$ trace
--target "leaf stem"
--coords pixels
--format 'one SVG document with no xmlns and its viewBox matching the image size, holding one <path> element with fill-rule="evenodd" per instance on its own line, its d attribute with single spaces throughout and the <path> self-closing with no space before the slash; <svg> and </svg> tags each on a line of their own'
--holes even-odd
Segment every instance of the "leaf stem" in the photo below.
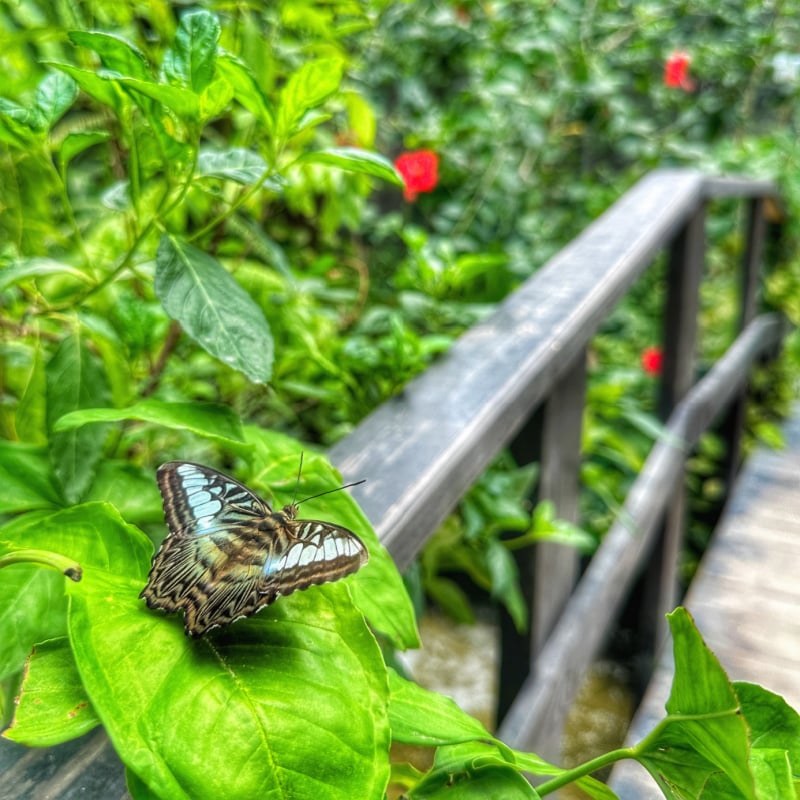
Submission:
<svg viewBox="0 0 800 800">
<path fill-rule="evenodd" d="M 8 553 L 0 558 L 0 569 L 14 564 L 27 563 L 34 563 L 46 566 L 62 573 L 67 577 L 76 582 L 80 581 L 82 577 L 82 567 L 75 561 L 60 554 L 49 551 L 30 549 L 19 549 Z"/>
<path fill-rule="evenodd" d="M 536 791 L 542 796 L 549 794 L 612 763 L 627 758 L 634 758 L 636 747 L 629 747 L 616 749 L 588 761 L 564 772 L 536 787 Z"/>
</svg>

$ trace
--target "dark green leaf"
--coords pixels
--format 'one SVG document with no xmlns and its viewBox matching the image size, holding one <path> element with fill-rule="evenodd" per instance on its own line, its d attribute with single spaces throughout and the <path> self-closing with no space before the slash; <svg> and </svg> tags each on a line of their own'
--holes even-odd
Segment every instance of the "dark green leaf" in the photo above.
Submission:
<svg viewBox="0 0 800 800">
<path fill-rule="evenodd" d="M 50 438 L 50 453 L 55 473 L 69 502 L 76 502 L 87 491 L 102 451 L 107 429 L 101 426 L 79 430 L 56 432 L 52 430 L 56 421 L 66 413 L 83 408 L 92 408 L 104 405 L 109 402 L 110 398 L 106 377 L 101 364 L 84 345 L 78 333 L 69 336 L 63 341 L 46 366 L 47 390 L 47 419 L 49 429 L 54 432 Z"/>
<path fill-rule="evenodd" d="M 58 120 L 73 103 L 77 97 L 78 89 L 76 82 L 63 72 L 56 72 L 48 75 L 43 79 L 37 89 L 35 101 L 35 107 L 47 130 L 51 129 Z"/>
<path fill-rule="evenodd" d="M 195 799 L 227 797 L 313 797 L 322 800 L 382 797 L 388 778 L 389 731 L 386 713 L 387 687 L 381 654 L 360 613 L 350 604 L 346 585 L 335 584 L 287 596 L 252 618 L 196 641 L 184 636 L 180 619 L 151 611 L 137 598 L 142 584 L 98 570 L 85 570 L 84 579 L 70 589 L 69 633 L 84 685 L 123 762 L 161 797 Z"/>
<path fill-rule="evenodd" d="M 155 290 L 168 315 L 179 322 L 187 333 L 213 355 L 232 368 L 241 371 L 256 383 L 266 383 L 271 375 L 273 359 L 273 343 L 269 328 L 261 310 L 250 297 L 216 260 L 196 248 L 169 235 L 163 235 L 158 249 L 156 265 Z"/>
<path fill-rule="evenodd" d="M 68 639 L 63 636 L 36 645 L 27 660 L 22 687 L 11 725 L 2 735 L 7 738 L 31 746 L 43 747 L 55 745 L 82 735 L 98 725 L 99 721 L 88 699 L 79 675 Z"/>
<path fill-rule="evenodd" d="M 369 175 L 385 180 L 396 185 L 403 185 L 403 180 L 390 161 L 379 154 L 351 147 L 342 147 L 310 152 L 302 157 L 301 161 L 305 163 L 318 163 L 333 166 L 351 172 Z"/>
<path fill-rule="evenodd" d="M 162 66 L 165 75 L 170 82 L 179 86 L 191 89 L 194 93 L 199 94 L 211 83 L 214 75 L 216 51 L 220 33 L 220 26 L 216 16 L 206 10 L 197 10 L 182 14 L 173 47 L 165 53 Z"/>
<path fill-rule="evenodd" d="M 227 407 L 211 403 L 170 403 L 149 398 L 125 408 L 95 408 L 79 410 L 68 414 L 58 420 L 53 429 L 58 432 L 72 430 L 93 423 L 127 420 L 136 420 L 164 426 L 172 429 L 185 430 L 221 443 L 230 449 L 241 450 L 245 443 L 243 430 L 239 417 Z"/>
<path fill-rule="evenodd" d="M 53 484 L 53 474 L 47 454 L 41 447 L 15 442 L 0 440 L 0 482 L 3 488 L 0 494 L 0 513 L 6 514 L 32 510 L 50 508 L 61 505 L 61 500 Z"/>
</svg>

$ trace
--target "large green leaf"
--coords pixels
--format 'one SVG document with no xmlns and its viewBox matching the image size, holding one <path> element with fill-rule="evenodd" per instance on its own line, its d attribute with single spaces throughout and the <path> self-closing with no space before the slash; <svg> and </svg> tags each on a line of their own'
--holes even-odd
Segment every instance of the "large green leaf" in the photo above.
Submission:
<svg viewBox="0 0 800 800">
<path fill-rule="evenodd" d="M 242 372 L 256 383 L 266 383 L 271 375 L 273 359 L 273 342 L 268 325 L 260 308 L 216 260 L 194 247 L 169 235 L 163 235 L 158 249 L 155 280 L 155 290 L 168 315 L 179 322 L 187 333 L 213 355 L 231 367 Z"/>
<path fill-rule="evenodd" d="M 149 567 L 152 544 L 145 534 L 125 522 L 114 508 L 104 503 L 88 503 L 53 513 L 34 512 L 17 518 L 0 527 L 0 554 L 26 549 L 48 551 L 68 557 L 84 567 L 93 566 L 105 568 L 137 578 L 142 586 Z M 21 669 L 34 644 L 65 634 L 64 576 L 35 565 L 17 564 L 4 568 L 1 575 L 3 588 L 0 599 L 0 679 Z"/>
<path fill-rule="evenodd" d="M 212 403 L 171 403 L 148 398 L 125 408 L 99 408 L 83 409 L 69 413 L 57 420 L 53 428 L 56 432 L 73 430 L 92 423 L 134 420 L 155 424 L 178 430 L 185 430 L 220 443 L 232 450 L 245 451 L 249 449 L 245 442 L 243 429 L 239 417 L 227 407 Z"/>
<path fill-rule="evenodd" d="M 3 737 L 31 746 L 51 746 L 82 735 L 98 725 L 99 720 L 89 702 L 74 660 L 68 637 L 60 637 L 36 645 L 30 655 L 26 664 L 24 680 L 11 725 L 3 733 Z"/>
<path fill-rule="evenodd" d="M 197 175 L 205 177 L 216 177 L 234 181 L 244 185 L 251 185 L 260 181 L 267 170 L 267 164 L 259 154 L 245 148 L 231 148 L 224 150 L 213 150 L 209 148 L 203 148 L 198 152 L 197 167 Z"/>
<path fill-rule="evenodd" d="M 740 712 L 738 696 L 714 654 L 707 648 L 686 609 L 678 608 L 668 616 L 673 638 L 675 671 L 671 693 L 666 705 L 668 716 L 653 733 L 645 739 L 637 757 L 653 776 L 668 798 L 675 800 L 702 795 L 705 800 L 713 800 L 734 797 L 756 799 L 753 777 L 748 768 L 749 742 L 747 723 Z"/>
<path fill-rule="evenodd" d="M 370 554 L 369 563 L 348 579 L 353 600 L 375 629 L 388 637 L 397 648 L 417 647 L 419 643 L 414 612 L 410 599 L 395 565 L 385 548 L 380 543 L 369 522 L 355 502 L 346 491 L 337 491 L 322 497 L 316 498 L 301 506 L 301 517 L 325 520 L 348 528 L 358 535 L 368 547 Z M 302 450 L 301 444 L 288 436 L 253 427 L 246 427 L 245 436 L 255 447 L 251 455 L 252 471 L 249 479 L 254 489 L 274 495 L 277 506 L 291 502 L 294 496 L 298 466 Z M 341 477 L 322 456 L 306 452 L 298 495 L 299 500 L 341 486 Z"/>
<path fill-rule="evenodd" d="M 158 796 L 172 800 L 230 797 L 288 798 L 313 797 L 322 800 L 382 797 L 388 777 L 389 731 L 386 714 L 386 679 L 380 650 L 341 582 L 285 597 L 256 616 L 196 641 L 184 636 L 180 619 L 148 610 L 137 596 L 142 584 L 96 569 L 85 569 L 83 580 L 70 588 L 69 634 L 84 685 L 118 752 L 130 770 Z"/>
<path fill-rule="evenodd" d="M 120 112 L 126 100 L 124 94 L 118 86 L 114 78 L 106 75 L 99 75 L 93 71 L 80 68 L 69 64 L 56 61 L 44 61 L 45 64 L 72 77 L 81 89 L 88 95 L 100 103 Z"/>
<path fill-rule="evenodd" d="M 56 421 L 66 413 L 83 408 L 92 408 L 109 404 L 110 396 L 107 380 L 101 364 L 83 343 L 80 333 L 75 333 L 64 339 L 46 366 L 47 404 L 47 423 L 52 434 L 50 438 L 50 451 L 54 472 L 61 485 L 66 499 L 71 502 L 77 502 L 88 488 L 101 455 L 106 433 L 104 426 L 57 432 L 52 429 Z"/>
<path fill-rule="evenodd" d="M 214 76 L 216 51 L 220 33 L 219 21 L 215 15 L 205 10 L 195 10 L 182 15 L 173 46 L 165 53 L 162 64 L 163 71 L 169 81 L 183 87 L 187 87 L 198 95 L 210 84 Z"/>
<path fill-rule="evenodd" d="M 348 171 L 373 176 L 397 185 L 403 185 L 403 180 L 390 161 L 379 154 L 352 147 L 342 147 L 310 152 L 302 157 L 301 161 L 329 165 Z"/>
</svg>

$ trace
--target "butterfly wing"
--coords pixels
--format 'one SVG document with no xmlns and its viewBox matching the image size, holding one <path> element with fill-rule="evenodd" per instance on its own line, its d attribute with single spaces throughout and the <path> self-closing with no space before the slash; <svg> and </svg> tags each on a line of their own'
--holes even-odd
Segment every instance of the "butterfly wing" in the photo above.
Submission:
<svg viewBox="0 0 800 800">
<path fill-rule="evenodd" d="M 311 586 L 338 580 L 355 572 L 368 561 L 368 551 L 358 537 L 346 528 L 317 520 L 295 520 L 296 506 L 288 506 L 279 514 L 284 517 L 283 527 L 285 531 L 283 547 L 263 563 L 261 585 L 262 591 L 279 596 L 284 596 Z"/>
<path fill-rule="evenodd" d="M 150 608 L 160 608 L 169 612 L 184 608 L 186 632 L 198 636 L 214 625 L 224 624 L 253 611 L 261 602 L 258 586 L 261 573 L 259 563 L 269 558 L 270 540 L 263 530 L 272 513 L 269 505 L 239 482 L 210 468 L 187 462 L 170 462 L 159 467 L 158 477 L 169 534 L 154 558 L 147 584 L 141 594 Z M 213 613 L 204 612 L 213 596 Z"/>
</svg>

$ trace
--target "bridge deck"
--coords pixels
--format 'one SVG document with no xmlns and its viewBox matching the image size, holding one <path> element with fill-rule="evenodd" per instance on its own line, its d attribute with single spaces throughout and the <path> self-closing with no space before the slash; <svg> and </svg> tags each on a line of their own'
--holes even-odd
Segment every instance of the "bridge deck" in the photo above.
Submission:
<svg viewBox="0 0 800 800">
<path fill-rule="evenodd" d="M 731 679 L 755 682 L 783 696 L 792 707 L 800 710 L 800 406 L 783 428 L 787 446 L 779 451 L 759 449 L 746 463 L 727 509 L 683 603 L 690 610 L 706 642 L 719 659 Z M 628 735 L 631 743 L 639 740 L 662 718 L 672 679 L 671 652 L 666 652 L 653 678 Z M 610 784 L 622 800 L 646 800 L 664 797 L 641 766 L 627 762 L 616 767 Z"/>
</svg>

